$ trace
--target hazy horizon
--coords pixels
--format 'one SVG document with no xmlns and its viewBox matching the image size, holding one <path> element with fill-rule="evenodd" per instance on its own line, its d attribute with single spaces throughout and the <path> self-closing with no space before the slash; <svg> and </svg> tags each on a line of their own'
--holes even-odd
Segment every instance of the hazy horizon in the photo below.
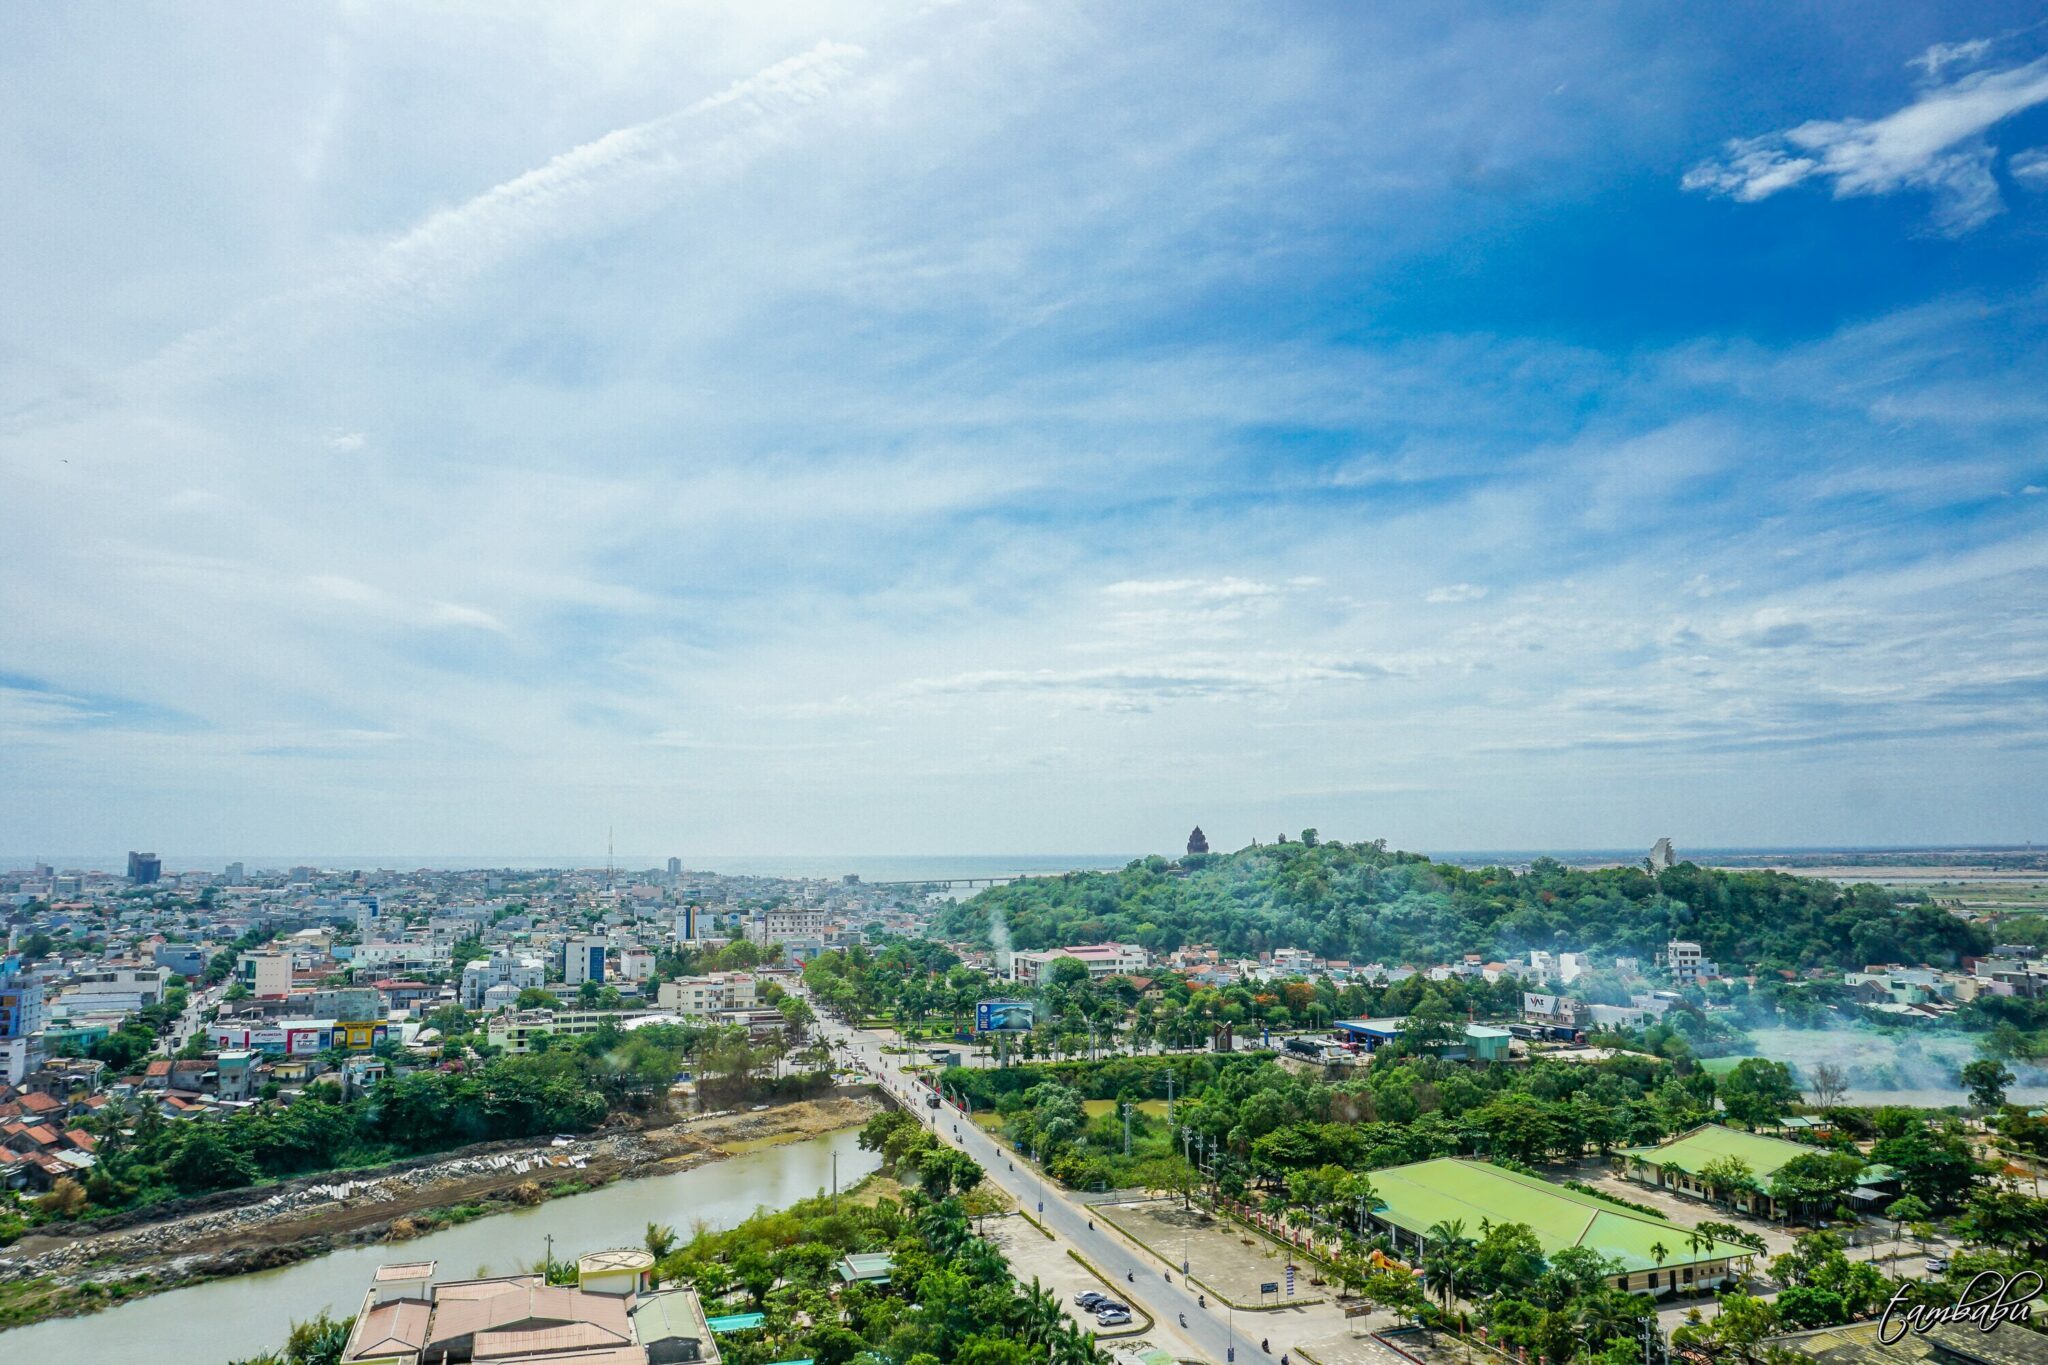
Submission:
<svg viewBox="0 0 2048 1365">
<path fill-rule="evenodd" d="M 1114 869 L 1153 853 L 1101 854 L 1016 853 L 925 854 L 884 852 L 633 855 L 621 852 L 611 863 L 622 873 L 664 870 L 668 856 L 680 856 L 686 871 L 726 875 L 833 876 L 856 871 L 873 881 L 887 874 L 901 879 L 982 876 L 1011 871 Z M 607 866 L 604 856 L 477 854 L 166 854 L 161 850 L 141 850 L 158 853 L 165 871 L 218 871 L 234 861 L 258 872 L 303 865 L 332 870 L 593 870 Z M 2032 851 L 2029 844 L 1750 846 L 1678 848 L 1681 861 L 1828 854 L 1930 853 L 1963 854 Z M 1564 860 L 1631 860 L 1643 856 L 1647 848 L 1547 848 L 1403 849 L 1449 863 L 1489 859 L 1520 862 L 1544 855 Z M 41 861 L 61 870 L 122 872 L 127 856 L 123 854 L 20 855 L 0 853 L 0 870 L 20 869 Z M 1180 850 L 1160 850 L 1158 856 L 1176 857 Z M 1214 852 L 1235 850 L 1211 843 Z"/>
</svg>

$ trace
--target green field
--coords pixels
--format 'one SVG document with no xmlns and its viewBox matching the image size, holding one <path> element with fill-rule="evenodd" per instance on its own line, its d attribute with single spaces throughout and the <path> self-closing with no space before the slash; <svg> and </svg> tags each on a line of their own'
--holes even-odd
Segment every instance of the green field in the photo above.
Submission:
<svg viewBox="0 0 2048 1365">
<path fill-rule="evenodd" d="M 1117 1102 L 1107 1099 L 1090 1099 L 1083 1102 L 1087 1117 L 1092 1120 L 1114 1113 Z M 999 1132 L 1003 1123 L 1002 1114 L 992 1110 L 978 1110 L 971 1116 L 977 1125 L 991 1132 Z M 1147 1100 L 1138 1102 L 1138 1110 L 1149 1117 L 1164 1119 L 1167 1114 L 1167 1103 L 1163 1100 Z"/>
<path fill-rule="evenodd" d="M 1116 1107 L 1116 1101 L 1105 1099 L 1092 1099 L 1084 1101 L 1085 1110 L 1090 1120 L 1113 1112 Z M 1167 1114 L 1167 1103 L 1163 1100 L 1147 1100 L 1138 1102 L 1137 1107 L 1138 1111 L 1149 1116 L 1164 1119 Z"/>
</svg>

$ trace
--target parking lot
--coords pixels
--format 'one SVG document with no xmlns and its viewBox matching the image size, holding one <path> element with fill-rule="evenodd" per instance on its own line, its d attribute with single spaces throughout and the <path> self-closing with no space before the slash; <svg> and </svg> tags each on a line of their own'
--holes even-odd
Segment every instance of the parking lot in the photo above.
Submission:
<svg viewBox="0 0 2048 1365">
<path fill-rule="evenodd" d="M 1108 1338 L 1137 1334 L 1150 1326 L 1142 1313 L 1134 1313 L 1132 1323 L 1121 1328 L 1101 1326 L 1092 1313 L 1074 1304 L 1074 1295 L 1088 1291 L 1116 1293 L 1058 1245 L 1047 1238 L 1021 1216 L 986 1219 L 984 1236 L 1001 1250 L 1018 1280 L 1027 1282 L 1033 1277 L 1058 1297 L 1063 1311 L 1082 1328 Z"/>
</svg>

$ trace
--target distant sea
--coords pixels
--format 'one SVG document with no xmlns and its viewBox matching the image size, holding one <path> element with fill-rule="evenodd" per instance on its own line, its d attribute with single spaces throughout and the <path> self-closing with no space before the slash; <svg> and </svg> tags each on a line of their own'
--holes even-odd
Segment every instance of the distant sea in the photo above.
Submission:
<svg viewBox="0 0 2048 1365">
<path fill-rule="evenodd" d="M 724 875 L 803 879 L 838 879 L 851 873 L 868 882 L 934 880 L 1121 868 L 1139 854 L 1046 855 L 824 855 L 694 856 L 678 852 L 686 870 Z M 165 873 L 192 871 L 220 872 L 236 860 L 252 871 L 308 866 L 329 870 L 453 871 L 500 868 L 517 870 L 603 868 L 606 861 L 601 851 L 594 857 L 589 853 L 548 856 L 381 854 L 322 855 L 312 854 L 285 857 L 161 854 Z M 94 870 L 112 873 L 126 872 L 126 853 L 118 855 L 0 855 L 0 869 L 21 869 L 45 862 L 60 871 Z M 666 868 L 668 855 L 618 854 L 612 864 L 624 873 Z"/>
<path fill-rule="evenodd" d="M 913 881 L 1120 868 L 1143 854 L 1020 854 L 930 855 L 895 854 L 711 856 L 677 852 L 687 870 L 744 876 L 836 879 L 852 873 L 867 881 Z M 184 854 L 160 849 L 165 871 L 223 871 L 229 862 L 240 861 L 251 871 L 311 866 L 327 870 L 429 870 L 599 868 L 606 864 L 602 852 L 543 856 L 496 854 L 309 854 L 284 857 L 220 854 Z M 1624 849 L 1511 849 L 1424 851 L 1441 861 L 1470 866 L 1522 866 L 1544 855 L 1575 865 L 1640 862 L 1648 845 Z M 1830 846 L 1796 847 L 1694 848 L 1679 846 L 1679 857 L 1703 863 L 1831 854 L 1847 855 L 1936 851 L 1952 855 L 1980 850 L 1956 845 L 1861 847 Z M 41 861 L 63 871 L 125 872 L 126 853 L 88 855 L 0 854 L 0 870 L 27 868 Z M 619 853 L 613 864 L 623 872 L 665 867 L 669 854 Z M 1984 846 L 1983 851 L 2009 851 L 2008 846 Z"/>
</svg>

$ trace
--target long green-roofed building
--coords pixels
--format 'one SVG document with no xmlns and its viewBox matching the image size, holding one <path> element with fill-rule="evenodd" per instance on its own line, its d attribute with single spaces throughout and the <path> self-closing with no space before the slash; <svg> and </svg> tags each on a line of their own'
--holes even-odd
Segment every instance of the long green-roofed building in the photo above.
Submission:
<svg viewBox="0 0 2048 1365">
<path fill-rule="evenodd" d="M 1586 1247 L 1616 1261 L 1624 1271 L 1610 1281 L 1618 1288 L 1655 1294 L 1707 1288 L 1728 1280 L 1735 1263 L 1748 1261 L 1753 1254 L 1746 1248 L 1695 1235 L 1684 1226 L 1633 1211 L 1607 1201 L 1484 1162 L 1459 1158 L 1443 1158 L 1370 1173 L 1379 1203 L 1373 1216 L 1393 1233 L 1397 1246 L 1426 1254 L 1431 1228 L 1462 1221 L 1464 1236 L 1478 1240 L 1484 1224 L 1523 1223 L 1531 1229 L 1547 1257 L 1568 1247 Z"/>
<path fill-rule="evenodd" d="M 1760 1216 L 1779 1218 L 1787 1214 L 1766 1191 L 1774 1175 L 1792 1159 L 1822 1150 L 1813 1146 L 1709 1123 L 1656 1146 L 1626 1149 L 1617 1154 L 1622 1173 L 1633 1180 L 1706 1199 L 1726 1198 L 1736 1207 Z M 1733 1157 L 1747 1166 L 1758 1188 L 1744 1191 L 1713 1191 L 1700 1176 L 1709 1165 Z"/>
</svg>

